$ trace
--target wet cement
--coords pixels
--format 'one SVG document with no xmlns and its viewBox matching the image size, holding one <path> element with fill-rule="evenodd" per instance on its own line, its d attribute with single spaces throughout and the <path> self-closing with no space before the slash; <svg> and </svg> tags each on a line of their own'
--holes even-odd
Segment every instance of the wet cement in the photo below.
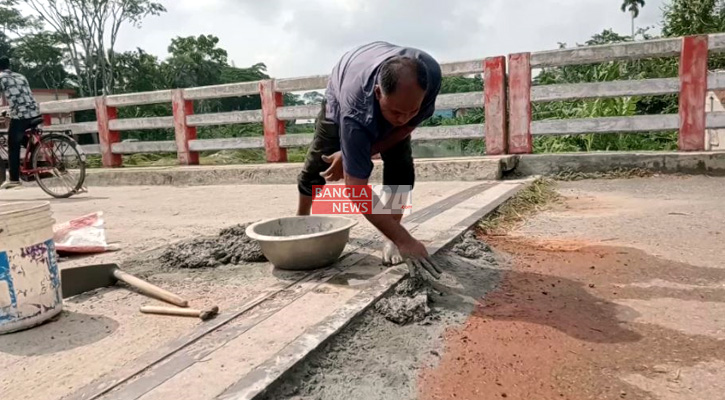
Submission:
<svg viewBox="0 0 725 400">
<path fill-rule="evenodd" d="M 492 262 L 493 260 L 491 253 L 491 248 L 485 243 L 477 239 L 473 231 L 468 231 L 463 234 L 459 242 L 458 242 L 452 247 L 453 252 L 462 257 L 469 259 L 476 259 L 485 258 Z"/>
<path fill-rule="evenodd" d="M 417 399 L 418 377 L 423 369 L 437 365 L 442 351 L 442 338 L 446 329 L 464 323 L 473 310 L 477 299 L 496 287 L 500 279 L 500 273 L 494 256 L 490 253 L 482 254 L 481 258 L 471 259 L 461 257 L 452 249 L 440 251 L 436 257 L 443 264 L 444 274 L 440 280 L 423 286 L 428 294 L 430 312 L 418 322 L 411 320 L 402 325 L 390 320 L 377 306 L 368 310 L 358 319 L 352 322 L 343 331 L 290 371 L 275 385 L 259 398 L 269 400 L 290 399 L 299 400 L 379 399 L 386 400 Z M 406 280 L 378 303 L 389 302 L 391 298 L 415 298 L 420 295 L 420 283 Z"/>
<path fill-rule="evenodd" d="M 185 269 L 212 268 L 228 264 L 234 265 L 244 262 L 265 262 L 265 258 L 258 243 L 246 235 L 245 228 L 251 224 L 240 224 L 221 230 L 218 235 L 214 237 L 198 238 L 187 240 L 171 245 L 162 252 L 159 259 L 163 266 L 171 269 L 180 268 Z"/>
<path fill-rule="evenodd" d="M 431 312 L 429 304 L 430 287 L 426 280 L 421 277 L 415 278 L 409 278 L 398 284 L 394 290 L 393 294 L 379 301 L 375 306 L 375 310 L 388 320 L 397 324 L 404 325 L 413 322 L 422 322 Z"/>
</svg>

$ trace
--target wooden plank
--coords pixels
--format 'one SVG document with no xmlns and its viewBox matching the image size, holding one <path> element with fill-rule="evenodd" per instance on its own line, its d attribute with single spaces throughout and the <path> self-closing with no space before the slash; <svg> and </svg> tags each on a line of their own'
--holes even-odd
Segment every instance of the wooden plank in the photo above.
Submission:
<svg viewBox="0 0 725 400">
<path fill-rule="evenodd" d="M 85 154 L 94 155 L 99 155 L 101 154 L 100 145 L 79 145 Z"/>
<path fill-rule="evenodd" d="M 238 111 L 218 113 L 196 114 L 187 116 L 186 122 L 189 126 L 194 127 L 216 125 L 251 123 L 257 123 L 262 122 L 262 110 L 250 110 L 248 111 Z"/>
<path fill-rule="evenodd" d="M 613 45 L 585 46 L 574 48 L 531 53 L 531 68 L 537 68 L 595 63 L 624 60 L 634 60 L 655 57 L 677 56 L 680 52 L 682 44 L 680 38 L 621 43 Z"/>
<path fill-rule="evenodd" d="M 41 113 L 46 114 L 51 114 L 71 112 L 85 110 L 91 110 L 95 108 L 95 98 L 91 97 L 83 98 L 66 100 L 52 101 L 39 103 Z"/>
<path fill-rule="evenodd" d="M 509 55 L 509 93 L 508 91 L 509 111 L 508 150 L 509 154 L 528 154 L 532 152 L 533 143 L 531 133 L 531 122 L 532 118 L 531 99 L 531 78 L 530 53 L 520 53 Z"/>
<path fill-rule="evenodd" d="M 314 134 L 289 134 L 280 137 L 280 146 L 286 148 L 301 147 L 305 147 L 309 146 L 313 139 Z"/>
<path fill-rule="evenodd" d="M 219 85 L 207 86 L 184 89 L 184 98 L 188 100 L 197 100 L 217 98 L 232 97 L 255 95 L 259 94 L 258 89 L 259 81 L 255 81 L 251 82 L 245 82 Z"/>
<path fill-rule="evenodd" d="M 532 131 L 533 135 L 572 135 L 592 133 L 617 133 L 640 132 L 669 131 L 677 130 L 679 125 L 679 115 L 671 114 L 669 115 L 652 115 L 625 117 L 612 117 L 580 119 L 572 119 L 552 120 L 534 121 L 532 124 Z"/>
<path fill-rule="evenodd" d="M 276 79 L 276 90 L 283 92 L 287 92 L 320 89 L 325 89 L 327 86 L 329 75 L 317 75 L 313 76 L 294 78 Z"/>
<path fill-rule="evenodd" d="M 199 153 L 190 151 L 189 146 L 189 142 L 197 138 L 197 128 L 188 124 L 187 118 L 194 115 L 193 101 L 187 100 L 183 97 L 183 89 L 175 89 L 172 95 L 172 107 L 175 137 L 175 148 L 177 152 L 177 158 L 180 165 L 199 165 Z"/>
<path fill-rule="evenodd" d="M 485 132 L 486 148 L 487 155 L 497 155 L 506 154 L 508 150 L 507 102 L 506 67 L 506 60 L 504 56 L 499 57 L 489 58 L 485 59 L 484 86 L 484 97 L 485 107 L 484 107 L 486 126 Z"/>
<path fill-rule="evenodd" d="M 267 80 L 259 83 L 259 91 L 261 99 L 262 107 L 263 124 L 265 149 L 267 162 L 287 162 L 287 149 L 279 145 L 279 138 L 285 134 L 285 122 L 277 118 L 277 109 L 283 106 L 283 93 L 275 90 L 275 81 L 271 80 Z"/>
<path fill-rule="evenodd" d="M 172 153 L 177 153 L 176 141 L 149 141 L 147 142 L 124 142 L 114 143 L 112 146 L 112 150 L 114 154 L 124 154 L 147 153 L 161 153 L 165 152 Z"/>
<path fill-rule="evenodd" d="M 714 52 L 721 52 L 725 51 L 725 33 L 718 33 L 709 35 L 709 49 Z"/>
<path fill-rule="evenodd" d="M 476 108 L 482 108 L 484 105 L 484 99 L 481 90 L 477 92 L 471 92 L 439 95 L 436 101 L 435 108 L 438 110 L 457 109 Z"/>
<path fill-rule="evenodd" d="M 189 149 L 192 151 L 208 151 L 225 150 L 248 149 L 255 149 L 264 148 L 264 141 L 262 137 L 240 137 L 236 138 L 216 139 L 200 139 L 189 141 Z"/>
<path fill-rule="evenodd" d="M 428 127 L 420 127 L 413 131 L 412 136 L 412 141 L 428 141 L 454 139 L 483 139 L 485 129 L 483 124 L 472 124 L 468 125 L 457 125 Z"/>
<path fill-rule="evenodd" d="M 420 127 L 413 131 L 412 136 L 412 141 L 460 140 L 463 139 L 483 139 L 485 135 L 485 128 L 484 124 L 470 124 L 468 125 L 454 125 L 430 127 Z M 293 134 L 280 136 L 280 146 L 285 148 L 298 147 L 308 147 L 314 136 L 313 134 Z"/>
<path fill-rule="evenodd" d="M 114 119 L 110 121 L 109 126 L 111 130 L 121 131 L 136 130 L 143 130 L 158 129 L 173 128 L 174 126 L 173 116 L 166 117 L 159 117 L 137 118 Z"/>
<path fill-rule="evenodd" d="M 466 61 L 445 63 L 440 64 L 441 70 L 443 76 L 457 76 L 475 74 L 479 74 L 483 73 L 484 66 L 483 60 L 470 60 Z"/>
<path fill-rule="evenodd" d="M 161 91 L 156 91 L 133 93 L 107 96 L 107 104 L 110 106 L 117 107 L 141 105 L 163 103 L 169 103 L 172 99 L 172 90 L 159 90 Z"/>
<path fill-rule="evenodd" d="M 277 107 L 277 118 L 281 120 L 313 119 L 317 117 L 321 109 L 321 105 L 302 105 L 298 106 Z"/>
<path fill-rule="evenodd" d="M 680 84 L 678 78 L 665 78 L 661 79 L 655 79 L 624 81 L 598 82 L 574 84 L 562 84 L 533 86 L 531 90 L 531 102 L 565 101 L 566 100 L 621 97 L 636 96 L 659 95 L 678 93 Z"/>
<path fill-rule="evenodd" d="M 683 38 L 683 43 L 679 69 L 680 79 L 679 112 L 679 126 L 678 147 L 680 151 L 703 151 L 705 147 L 706 98 L 707 88 L 708 36 L 693 36 Z"/>
<path fill-rule="evenodd" d="M 69 124 L 64 124 L 52 125 L 43 127 L 43 131 L 47 132 L 60 131 L 65 131 L 69 130 L 73 132 L 73 134 L 81 134 L 94 133 L 98 132 L 98 124 L 95 120 L 94 121 L 88 122 Z"/>
</svg>

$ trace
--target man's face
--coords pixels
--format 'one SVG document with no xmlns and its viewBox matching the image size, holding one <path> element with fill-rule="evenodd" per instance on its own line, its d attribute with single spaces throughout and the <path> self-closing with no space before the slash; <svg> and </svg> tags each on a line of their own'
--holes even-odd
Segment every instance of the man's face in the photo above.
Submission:
<svg viewBox="0 0 725 400">
<path fill-rule="evenodd" d="M 388 95 L 384 95 L 380 87 L 376 86 L 375 91 L 376 97 L 379 102 L 382 115 L 389 123 L 395 127 L 404 126 L 419 113 L 423 101 L 425 96 L 425 91 L 418 86 L 416 82 L 403 82 L 401 81 L 393 94 Z"/>
</svg>

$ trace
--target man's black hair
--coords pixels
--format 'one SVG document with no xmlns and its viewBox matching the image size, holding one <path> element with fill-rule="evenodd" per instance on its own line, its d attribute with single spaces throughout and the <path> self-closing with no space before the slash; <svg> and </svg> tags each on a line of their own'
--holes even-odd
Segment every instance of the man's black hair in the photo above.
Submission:
<svg viewBox="0 0 725 400">
<path fill-rule="evenodd" d="M 427 91 L 428 87 L 428 72 L 425 63 L 419 59 L 406 56 L 396 56 L 384 62 L 381 67 L 379 80 L 379 84 L 383 93 L 387 95 L 391 95 L 396 91 L 400 78 L 406 74 L 411 74 L 415 76 L 418 84 L 422 90 Z"/>
<path fill-rule="evenodd" d="M 10 61 L 8 57 L 4 56 L 0 57 L 0 70 L 5 70 L 10 68 Z"/>
</svg>

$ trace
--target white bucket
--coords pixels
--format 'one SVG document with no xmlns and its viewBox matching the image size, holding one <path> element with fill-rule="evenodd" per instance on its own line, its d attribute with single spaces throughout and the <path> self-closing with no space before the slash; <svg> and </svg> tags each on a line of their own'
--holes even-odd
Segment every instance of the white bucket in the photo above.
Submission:
<svg viewBox="0 0 725 400">
<path fill-rule="evenodd" d="M 31 328 L 59 314 L 62 309 L 62 295 L 59 270 L 53 237 L 53 220 L 49 202 L 33 203 L 0 204 L 0 334 Z"/>
</svg>

